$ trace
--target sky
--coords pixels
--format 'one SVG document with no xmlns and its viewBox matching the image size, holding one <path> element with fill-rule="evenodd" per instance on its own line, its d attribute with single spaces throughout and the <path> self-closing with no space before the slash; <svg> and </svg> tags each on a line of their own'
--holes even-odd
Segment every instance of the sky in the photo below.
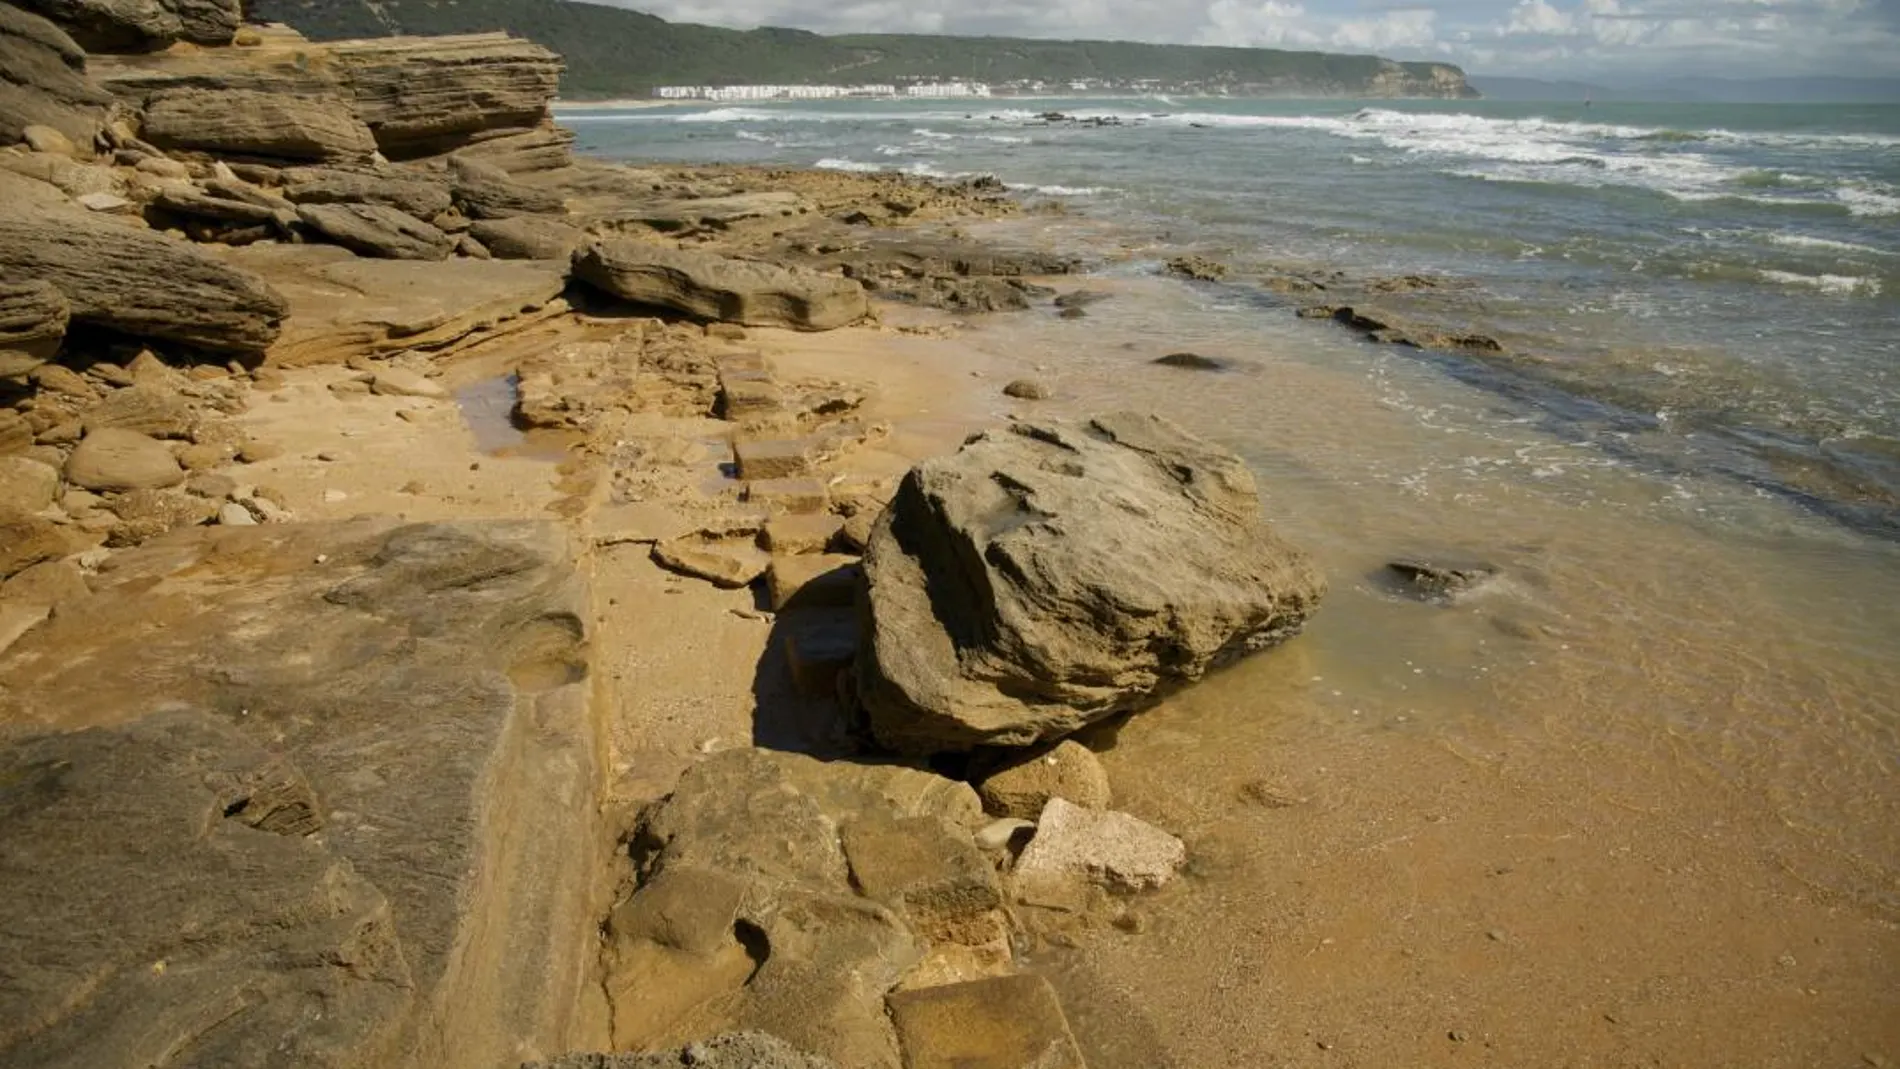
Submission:
<svg viewBox="0 0 1900 1069">
<path fill-rule="evenodd" d="M 766 24 L 828 32 L 908 32 L 1129 40 L 1374 53 L 1395 58 L 1455 62 L 1471 73 L 1631 83 L 1681 76 L 1764 77 L 1819 75 L 1900 77 L 1900 0 L 1314 0 L 595 0 L 643 10 L 671 20 L 745 28 Z"/>
</svg>

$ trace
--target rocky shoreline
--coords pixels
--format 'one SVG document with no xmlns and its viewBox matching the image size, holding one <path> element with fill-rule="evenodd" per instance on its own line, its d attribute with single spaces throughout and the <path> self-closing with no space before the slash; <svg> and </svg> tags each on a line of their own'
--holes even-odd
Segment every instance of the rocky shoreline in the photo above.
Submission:
<svg viewBox="0 0 1900 1069">
<path fill-rule="evenodd" d="M 1022 962 L 1028 950 L 1110 924 L 1139 928 L 1135 897 L 1172 879 L 1188 859 L 1181 839 L 1112 806 L 1112 784 L 1075 731 L 1131 712 L 1298 631 L 1325 587 L 1302 552 L 1271 534 L 1244 464 L 1168 422 L 1130 412 L 1063 421 L 1026 409 L 985 433 L 972 380 L 932 366 L 959 316 L 1041 304 L 1077 260 L 972 241 L 962 227 L 1022 210 L 1000 183 L 734 168 L 626 167 L 575 158 L 551 115 L 559 58 L 506 36 L 310 43 L 281 28 L 244 25 L 237 3 L 0 5 L 0 669 L 0 1052 L 9 1065 L 639 1065 L 1067 1067 L 1084 1063 L 1053 988 Z M 471 406 L 499 390 L 507 408 L 498 421 Z"/>
</svg>

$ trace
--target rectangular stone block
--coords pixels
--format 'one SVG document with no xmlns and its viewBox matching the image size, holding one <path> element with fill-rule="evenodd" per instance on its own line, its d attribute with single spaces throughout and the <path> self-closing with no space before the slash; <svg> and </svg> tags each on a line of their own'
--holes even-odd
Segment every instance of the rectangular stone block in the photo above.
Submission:
<svg viewBox="0 0 1900 1069">
<path fill-rule="evenodd" d="M 828 493 L 824 484 L 815 478 L 797 477 L 793 478 L 757 480 L 746 482 L 745 501 L 760 506 L 770 513 L 781 514 L 813 514 L 825 512 L 829 503 Z"/>
<path fill-rule="evenodd" d="M 834 554 L 804 554 L 787 557 L 775 557 L 767 571 L 768 594 L 774 611 L 780 611 L 790 607 L 829 607 L 848 608 L 853 604 L 861 574 L 857 558 Z"/>
<path fill-rule="evenodd" d="M 1086 1069 L 1053 987 L 1040 976 L 1017 975 L 897 992 L 886 998 L 908 1069 Z"/>
<path fill-rule="evenodd" d="M 785 635 L 785 652 L 795 688 L 804 696 L 819 698 L 834 697 L 837 693 L 838 676 L 850 668 L 859 648 L 859 629 L 854 612 L 840 609 L 825 610 L 800 610 L 780 616 L 779 623 Z"/>
<path fill-rule="evenodd" d="M 723 374 L 729 371 L 750 371 L 769 372 L 769 366 L 763 354 L 757 351 L 742 351 L 717 354 L 714 358 L 715 366 Z"/>
<path fill-rule="evenodd" d="M 722 376 L 719 400 L 720 415 L 724 419 L 737 422 L 745 419 L 769 415 L 781 410 L 782 398 L 779 389 L 769 381 L 754 381 L 739 379 L 727 379 Z"/>
<path fill-rule="evenodd" d="M 828 513 L 804 515 L 786 515 L 774 516 L 766 522 L 763 533 L 764 547 L 775 555 L 785 556 L 823 552 L 844 527 L 844 518 Z"/>
<path fill-rule="evenodd" d="M 733 446 L 741 480 L 778 479 L 811 474 L 815 467 L 816 444 L 808 439 L 771 439 L 752 441 L 736 441 Z"/>
<path fill-rule="evenodd" d="M 993 867 L 967 835 L 957 832 L 936 816 L 900 818 L 872 817 L 853 821 L 843 829 L 842 842 L 854 882 L 865 895 L 898 909 L 934 941 L 985 942 L 996 935 L 991 913 L 1003 902 Z"/>
</svg>

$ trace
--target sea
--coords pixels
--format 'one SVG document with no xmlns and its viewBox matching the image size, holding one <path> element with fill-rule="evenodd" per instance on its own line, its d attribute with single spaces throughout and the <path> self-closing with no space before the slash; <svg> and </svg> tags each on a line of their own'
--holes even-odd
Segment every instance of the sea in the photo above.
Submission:
<svg viewBox="0 0 1900 1069">
<path fill-rule="evenodd" d="M 1307 634 L 1098 739 L 1122 804 L 1183 834 L 1204 865 L 1151 909 L 1156 939 L 1098 940 L 1050 965 L 1074 1012 L 1092 1065 L 1298 1064 L 1355 1043 L 1364 1064 L 1457 1064 L 1463 1036 L 1484 1036 L 1490 1064 L 1884 1064 L 1900 1054 L 1900 563 L 1900 106 L 1249 100 L 1145 97 L 564 109 L 582 152 L 625 160 L 883 170 L 941 178 L 994 175 L 1039 211 L 973 233 L 1076 252 L 1089 272 L 1060 285 L 1110 293 L 1078 320 L 1046 308 L 973 318 L 964 339 L 994 364 L 1048 381 L 1066 408 L 1149 407 L 1237 450 L 1253 464 L 1274 527 L 1316 553 L 1334 588 Z M 1378 344 L 1296 311 L 1339 296 L 1500 345 L 1446 350 Z M 1419 602 L 1394 587 L 1384 562 L 1406 555 L 1485 563 L 1499 577 L 1452 603 Z M 1165 260 L 1191 252 L 1230 265 L 1223 281 L 1171 278 Z M 1152 358 L 1185 349 L 1225 361 L 1219 374 L 1157 367 Z M 1371 297 L 1363 282 L 1380 279 L 1426 279 Z M 1536 947 L 1545 968 L 1504 956 Z M 1299 798 L 1283 810 L 1235 800 Z"/>
</svg>

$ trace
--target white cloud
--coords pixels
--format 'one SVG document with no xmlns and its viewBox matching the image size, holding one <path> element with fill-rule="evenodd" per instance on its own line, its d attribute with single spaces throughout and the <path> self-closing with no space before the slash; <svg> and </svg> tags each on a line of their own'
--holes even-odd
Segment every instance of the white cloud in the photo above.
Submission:
<svg viewBox="0 0 1900 1069">
<path fill-rule="evenodd" d="M 1508 21 L 1500 32 L 1507 35 L 1528 34 L 1555 36 L 1571 35 L 1578 32 L 1575 15 L 1558 10 L 1544 0 L 1520 0 L 1510 11 Z"/>
</svg>

